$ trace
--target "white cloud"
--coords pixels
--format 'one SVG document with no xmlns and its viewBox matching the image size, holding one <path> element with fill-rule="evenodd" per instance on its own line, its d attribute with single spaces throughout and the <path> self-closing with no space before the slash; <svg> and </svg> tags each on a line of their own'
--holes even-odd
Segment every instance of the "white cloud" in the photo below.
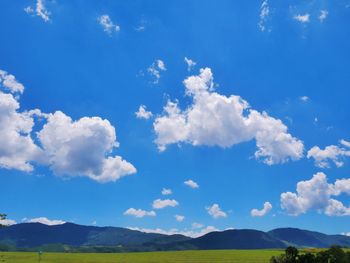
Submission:
<svg viewBox="0 0 350 263">
<path fill-rule="evenodd" d="M 312 147 L 308 152 L 307 154 L 307 158 L 313 158 L 317 167 L 324 168 L 329 168 L 330 166 L 330 162 L 332 161 L 336 166 L 337 167 L 342 167 L 344 164 L 343 159 L 350 156 L 350 149 L 348 149 L 338 146 L 334 145 L 330 145 L 330 146 L 325 147 L 325 149 L 321 149 L 317 146 Z M 344 140 L 339 141 L 343 146 L 348 147 L 350 146 L 348 142 Z"/>
<path fill-rule="evenodd" d="M 322 22 L 326 19 L 328 15 L 328 11 L 326 10 L 321 10 L 320 13 L 319 17 L 318 17 L 320 21 L 321 22 Z"/>
<path fill-rule="evenodd" d="M 51 226 L 54 225 L 60 225 L 66 223 L 65 221 L 61 220 L 51 220 L 45 217 L 40 217 L 38 218 L 28 219 L 24 222 L 31 223 L 39 223 Z"/>
<path fill-rule="evenodd" d="M 223 211 L 221 209 L 218 204 L 213 204 L 212 206 L 206 207 L 206 211 L 207 210 L 209 215 L 210 215 L 214 218 L 227 217 L 227 214 Z"/>
<path fill-rule="evenodd" d="M 195 146 L 203 145 L 227 148 L 239 143 L 245 142 L 255 139 L 258 150 L 254 153 L 257 159 L 262 158 L 264 162 L 270 165 L 278 163 L 283 163 L 289 160 L 299 160 L 303 155 L 303 142 L 289 134 L 287 126 L 283 124 L 281 120 L 270 117 L 266 112 L 261 113 L 250 108 L 248 103 L 238 96 L 233 95 L 229 97 L 219 94 L 213 91 L 214 86 L 212 73 L 210 68 L 200 69 L 200 75 L 187 77 L 184 82 L 186 89 L 186 95 L 193 99 L 193 103 L 187 109 L 182 111 L 178 106 L 178 102 L 174 102 L 168 101 L 164 108 L 164 113 L 156 118 L 153 124 L 156 135 L 157 136 L 155 141 L 160 151 L 164 151 L 169 144 L 189 143 Z"/>
<path fill-rule="evenodd" d="M 17 224 L 18 223 L 14 220 L 8 219 L 1 219 L 0 222 L 0 226 L 9 226 Z"/>
<path fill-rule="evenodd" d="M 262 217 L 264 216 L 271 211 L 272 207 L 271 203 L 269 202 L 265 202 L 263 208 L 260 210 L 256 209 L 252 209 L 251 212 L 251 216 L 256 217 Z"/>
<path fill-rule="evenodd" d="M 200 223 L 195 222 L 191 224 L 192 228 L 194 229 L 203 228 L 204 226 L 204 225 Z"/>
<path fill-rule="evenodd" d="M 119 156 L 108 156 L 119 144 L 116 140 L 115 128 L 111 125 L 109 121 L 98 117 L 84 117 L 76 121 L 73 120 L 62 112 L 58 111 L 53 114 L 49 114 L 47 121 L 42 130 L 38 133 L 38 137 L 48 157 L 51 169 L 58 175 L 79 176 L 86 176 L 99 182 L 108 182 L 115 181 L 124 176 L 136 173 L 135 167 L 130 163 L 124 160 Z"/>
<path fill-rule="evenodd" d="M 301 23 L 306 23 L 310 22 L 310 14 L 306 13 L 307 14 L 301 15 L 299 14 L 294 16 L 294 19 Z"/>
<path fill-rule="evenodd" d="M 135 112 L 136 117 L 140 119 L 148 119 L 152 117 L 153 116 L 152 112 L 148 111 L 147 110 L 145 105 L 140 105 L 138 110 L 139 111 Z"/>
<path fill-rule="evenodd" d="M 190 179 L 190 180 L 185 181 L 184 184 L 194 189 L 197 188 L 199 188 L 199 185 L 194 181 Z"/>
<path fill-rule="evenodd" d="M 350 238 L 350 232 L 346 232 L 348 233 L 344 232 L 340 234 L 343 234 L 341 235 L 349 236 Z"/>
<path fill-rule="evenodd" d="M 267 20 L 270 13 L 270 9 L 267 0 L 264 0 L 261 5 L 260 10 L 260 16 L 259 14 L 260 19 L 258 23 L 258 26 L 261 31 L 265 31 L 266 29 L 266 25 L 265 25 Z"/>
<path fill-rule="evenodd" d="M 169 199 L 160 200 L 162 199 L 157 199 L 153 201 L 152 207 L 155 209 L 161 209 L 169 206 L 172 207 L 178 206 L 179 204 L 176 200 L 172 199 L 173 200 Z"/>
<path fill-rule="evenodd" d="M 176 221 L 180 222 L 184 221 L 185 217 L 186 216 L 180 215 L 175 215 L 175 217 Z"/>
<path fill-rule="evenodd" d="M 119 156 L 111 156 L 112 151 L 119 145 L 116 139 L 115 129 L 109 122 L 98 117 L 84 117 L 74 122 L 69 116 L 59 111 L 52 114 L 44 114 L 38 109 L 22 112 L 19 111 L 20 107 L 19 96 L 14 97 L 12 93 L 6 93 L 0 90 L 0 168 L 15 169 L 28 172 L 34 171 L 33 163 L 49 166 L 57 175 L 72 176 L 86 176 L 99 182 L 104 182 L 115 181 L 123 176 L 135 173 L 136 169 L 133 165 L 124 160 Z M 1 71 L 1 75 L 4 80 L 10 76 L 10 83 L 3 81 L 2 87 L 12 92 L 23 92 L 24 88 L 23 85 L 18 83 L 13 76 Z M 43 128 L 33 135 L 33 129 L 36 118 L 42 118 L 44 122 Z"/>
<path fill-rule="evenodd" d="M 196 62 L 191 59 L 190 59 L 186 57 L 185 56 L 184 60 L 187 65 L 187 70 L 189 71 L 193 70 L 192 69 L 196 64 Z"/>
<path fill-rule="evenodd" d="M 153 83 L 156 84 L 158 83 L 161 76 L 161 74 L 160 76 L 161 71 L 165 71 L 167 70 L 165 66 L 165 64 L 162 60 L 158 59 L 157 58 L 147 70 L 149 73 L 154 79 Z"/>
<path fill-rule="evenodd" d="M 343 139 L 341 139 L 340 142 L 343 146 L 350 148 L 350 142 L 347 141 Z"/>
<path fill-rule="evenodd" d="M 168 230 L 164 230 L 160 228 L 151 229 L 147 228 L 129 227 L 128 228 L 132 230 L 135 230 L 147 233 L 155 233 L 167 235 L 171 235 L 178 234 L 194 238 L 199 237 L 211 232 L 216 231 L 220 231 L 220 230 L 213 226 L 208 226 L 204 228 L 203 228 L 198 231 L 190 230 L 179 230 L 175 228 L 173 229 Z"/>
<path fill-rule="evenodd" d="M 300 99 L 301 101 L 305 102 L 309 101 L 309 97 L 307 96 L 301 96 Z"/>
<path fill-rule="evenodd" d="M 20 105 L 16 97 L 12 94 L 0 91 L 0 168 L 15 169 L 28 172 L 33 171 L 32 161 L 40 158 L 43 154 L 42 150 L 36 145 L 31 137 L 31 134 L 34 124 L 33 112 L 29 111 L 21 112 L 19 111 Z M 12 84 L 10 91 L 18 91 L 18 89 L 13 89 Z"/>
<path fill-rule="evenodd" d="M 140 209 L 131 208 L 127 209 L 124 213 L 124 215 L 128 215 L 137 217 L 138 218 L 142 218 L 146 216 L 156 216 L 156 213 L 153 211 L 147 211 Z"/>
<path fill-rule="evenodd" d="M 332 198 L 332 196 L 337 196 L 343 193 L 350 195 L 350 179 L 342 179 L 338 180 L 333 184 L 329 184 L 327 181 L 327 177 L 324 173 L 320 172 L 313 176 L 309 181 L 302 181 L 297 184 L 296 193 L 286 192 L 281 194 L 281 207 L 290 215 L 296 216 L 305 213 L 310 210 L 315 210 L 321 213 L 323 213 L 329 216 L 350 216 L 350 207 L 346 207 L 339 201 Z"/>
<path fill-rule="evenodd" d="M 45 5 L 45 0 L 37 0 L 36 7 L 36 14 L 40 17 L 46 22 L 50 20 L 49 16 L 50 14 L 46 8 Z"/>
<path fill-rule="evenodd" d="M 161 195 L 171 195 L 172 194 L 172 190 L 171 189 L 163 188 L 161 193 L 163 194 Z"/>
<path fill-rule="evenodd" d="M 116 24 L 114 24 L 109 15 L 105 14 L 98 17 L 98 19 L 99 24 L 100 24 L 105 32 L 110 35 L 114 32 L 119 32 L 120 30 L 120 26 Z"/>
<path fill-rule="evenodd" d="M 24 11 L 29 14 L 34 14 L 35 12 L 35 15 L 41 18 L 46 22 L 50 21 L 50 13 L 47 9 L 45 5 L 45 0 L 38 0 L 36 1 L 35 10 L 30 6 L 29 6 L 25 8 L 24 7 Z"/>
<path fill-rule="evenodd" d="M 17 93 L 15 92 L 22 93 L 23 93 L 24 89 L 24 88 L 23 84 L 22 84 L 16 80 L 15 76 L 12 75 L 7 73 L 6 71 L 0 70 L 0 85 L 7 89 L 12 93 Z"/>
</svg>

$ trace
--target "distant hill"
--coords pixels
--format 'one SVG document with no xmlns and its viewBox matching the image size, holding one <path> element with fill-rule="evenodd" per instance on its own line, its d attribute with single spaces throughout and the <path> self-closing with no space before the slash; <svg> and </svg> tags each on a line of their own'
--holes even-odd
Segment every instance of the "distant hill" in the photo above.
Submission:
<svg viewBox="0 0 350 263">
<path fill-rule="evenodd" d="M 21 248 L 25 248 L 36 247 L 51 244 L 63 244 L 73 246 L 133 246 L 142 244 L 148 242 L 153 242 L 157 244 L 163 244 L 188 240 L 190 238 L 180 235 L 171 235 L 171 236 L 153 233 L 148 233 L 117 227 L 100 227 L 79 225 L 71 223 L 67 223 L 60 225 L 50 226 L 38 223 L 22 223 L 3 228 L 0 228 L 0 244 L 6 244 Z"/>
<path fill-rule="evenodd" d="M 198 249 L 256 249 L 279 248 L 284 248 L 287 246 L 281 241 L 271 236 L 267 233 L 261 231 L 255 230 L 228 230 L 220 232 L 212 232 L 205 235 L 201 237 L 184 242 L 192 245 Z"/>
<path fill-rule="evenodd" d="M 181 235 L 167 235 L 152 233 L 148 233 L 117 227 L 106 227 L 86 226 L 70 223 L 66 223 L 61 225 L 49 226 L 38 223 L 23 223 L 4 228 L 0 228 L 0 250 L 12 249 L 27 250 L 62 251 L 103 252 L 144 251 L 169 250 L 205 249 L 253 249 L 284 248 L 290 245 L 298 247 L 315 247 L 320 248 L 335 245 L 346 247 L 350 247 L 350 237 L 339 235 L 328 235 L 316 232 L 292 228 L 282 228 L 276 229 L 266 232 L 255 230 L 228 230 L 220 232 L 212 232 L 197 238 L 191 238 Z"/>
<path fill-rule="evenodd" d="M 327 235 L 322 233 L 294 228 L 278 228 L 280 229 L 275 229 L 268 232 L 271 236 L 275 238 L 283 241 L 287 244 L 292 245 L 299 247 L 312 247 L 321 248 L 328 247 L 332 245 L 337 245 L 345 247 L 350 247 L 350 237 L 342 235 Z"/>
</svg>

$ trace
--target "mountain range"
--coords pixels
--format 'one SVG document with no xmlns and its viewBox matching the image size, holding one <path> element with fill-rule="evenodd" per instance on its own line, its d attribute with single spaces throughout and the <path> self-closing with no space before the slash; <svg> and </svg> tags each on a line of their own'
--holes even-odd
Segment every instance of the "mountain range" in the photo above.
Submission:
<svg viewBox="0 0 350 263">
<path fill-rule="evenodd" d="M 58 225 L 50 226 L 38 223 L 23 223 L 1 228 L 0 229 L 0 250 L 24 250 L 63 251 L 108 252 L 141 251 L 175 250 L 198 249 L 253 249 L 284 248 L 290 245 L 298 247 L 314 247 L 319 248 L 328 247 L 332 245 L 338 245 L 344 247 L 350 247 L 350 237 L 342 235 L 327 235 L 322 233 L 292 228 L 279 228 L 266 232 L 249 229 L 236 229 L 217 232 L 212 232 L 197 238 L 192 238 L 181 235 L 166 235 L 154 233 L 146 233 L 125 228 L 115 227 L 108 227 L 86 226 L 69 223 Z"/>
</svg>

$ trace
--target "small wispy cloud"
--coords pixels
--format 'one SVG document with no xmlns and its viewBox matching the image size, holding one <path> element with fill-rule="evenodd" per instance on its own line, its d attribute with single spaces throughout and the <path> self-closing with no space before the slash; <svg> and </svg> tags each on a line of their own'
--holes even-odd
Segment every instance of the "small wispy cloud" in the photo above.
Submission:
<svg viewBox="0 0 350 263">
<path fill-rule="evenodd" d="M 260 29 L 263 33 L 266 29 L 266 22 L 268 17 L 270 13 L 270 9 L 267 0 L 264 0 L 261 5 L 260 10 L 260 16 L 259 14 L 260 19 L 258 23 L 259 30 Z"/>
<path fill-rule="evenodd" d="M 185 181 L 184 184 L 194 189 L 196 188 L 200 188 L 199 187 L 198 183 L 197 183 L 194 181 L 190 179 L 190 180 Z"/>
<path fill-rule="evenodd" d="M 301 14 L 295 15 L 293 18 L 297 21 L 301 23 L 309 23 L 310 21 L 310 15 L 311 14 L 307 13 L 302 15 Z"/>
<path fill-rule="evenodd" d="M 186 57 L 185 56 L 184 60 L 187 65 L 187 70 L 189 71 L 193 70 L 192 69 L 196 64 L 196 62 L 191 59 L 190 59 Z"/>
<path fill-rule="evenodd" d="M 130 216 L 134 216 L 138 218 L 142 218 L 146 216 L 152 216 L 152 217 L 156 216 L 156 213 L 153 211 L 147 211 L 140 209 L 130 208 L 128 209 L 122 214 Z"/>
<path fill-rule="evenodd" d="M 326 19 L 328 15 L 328 11 L 326 10 L 322 10 L 321 9 L 320 14 L 318 18 L 320 21 L 321 22 L 322 22 Z"/>
<path fill-rule="evenodd" d="M 140 105 L 138 110 L 139 111 L 135 112 L 136 117 L 140 119 L 146 119 L 146 120 L 152 117 L 153 116 L 152 112 L 148 111 L 147 110 L 145 105 Z"/>
<path fill-rule="evenodd" d="M 147 70 L 148 72 L 154 79 L 153 83 L 156 84 L 158 83 L 161 76 L 160 73 L 167 70 L 165 64 L 163 60 L 159 59 L 156 59 Z"/>
<path fill-rule="evenodd" d="M 119 32 L 120 30 L 120 26 L 114 23 L 110 17 L 109 15 L 105 14 L 98 17 L 98 19 L 99 24 L 100 24 L 105 32 L 110 35 L 113 33 L 111 32 Z"/>
<path fill-rule="evenodd" d="M 23 10 L 28 14 L 33 14 L 41 18 L 46 22 L 50 21 L 50 14 L 51 14 L 47 9 L 45 4 L 45 0 L 37 0 L 34 9 L 32 6 L 28 6 Z"/>
</svg>

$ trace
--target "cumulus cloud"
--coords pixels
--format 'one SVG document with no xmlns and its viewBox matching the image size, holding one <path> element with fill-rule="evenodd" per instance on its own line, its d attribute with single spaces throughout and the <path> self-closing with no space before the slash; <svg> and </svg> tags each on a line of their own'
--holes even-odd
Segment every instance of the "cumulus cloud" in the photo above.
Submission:
<svg viewBox="0 0 350 263">
<path fill-rule="evenodd" d="M 218 146 L 223 148 L 227 148 L 239 143 L 246 142 L 255 138 L 257 149 L 255 153 L 255 157 L 270 165 L 279 163 L 283 163 L 289 160 L 299 160 L 303 155 L 303 151 L 304 147 L 302 142 L 288 133 L 288 127 L 283 124 L 281 120 L 271 117 L 265 112 L 261 113 L 250 108 L 248 103 L 238 96 L 232 95 L 229 97 L 214 92 L 213 76 L 210 68 L 200 69 L 200 74 L 197 76 L 191 76 L 184 80 L 184 84 L 186 88 L 186 95 L 192 98 L 193 102 L 187 109 L 183 110 L 180 109 L 177 102 L 168 101 L 164 108 L 164 113 L 156 118 L 153 124 L 154 130 L 156 134 L 156 143 L 160 151 L 164 151 L 169 144 L 189 143 L 195 146 L 203 145 L 210 146 Z"/>
<path fill-rule="evenodd" d="M 260 19 L 258 23 L 258 26 L 259 28 L 262 32 L 266 30 L 266 25 L 265 25 L 267 20 L 270 13 L 270 9 L 267 0 L 264 0 L 261 5 L 260 10 L 260 16 L 259 14 Z"/>
<path fill-rule="evenodd" d="M 262 217 L 264 216 L 271 211 L 272 207 L 271 203 L 269 202 L 265 202 L 262 209 L 260 210 L 256 209 L 252 209 L 251 212 L 251 216 L 256 217 Z"/>
<path fill-rule="evenodd" d="M 140 209 L 131 208 L 127 209 L 124 213 L 124 215 L 134 216 L 138 218 L 142 218 L 146 216 L 154 216 L 152 217 L 156 216 L 156 213 L 153 211 L 147 211 Z"/>
<path fill-rule="evenodd" d="M 163 194 L 161 195 L 171 195 L 172 194 L 172 190 L 171 189 L 163 188 L 161 193 Z"/>
<path fill-rule="evenodd" d="M 307 158 L 313 158 L 316 166 L 322 168 L 330 168 L 330 162 L 333 162 L 336 166 L 337 167 L 341 167 L 345 164 L 344 163 L 343 161 L 345 157 L 349 157 L 350 155 L 350 143 L 344 140 L 339 141 L 344 147 L 333 145 L 328 146 L 323 149 L 323 150 L 318 147 L 320 146 L 315 146 L 310 149 L 307 154 Z"/>
<path fill-rule="evenodd" d="M 120 26 L 114 23 L 113 22 L 109 15 L 105 14 L 98 17 L 98 19 L 99 24 L 100 24 L 105 32 L 110 35 L 114 32 L 119 32 L 120 30 Z"/>
<path fill-rule="evenodd" d="M 221 209 L 218 204 L 213 204 L 212 206 L 206 207 L 206 211 L 207 210 L 209 215 L 210 215 L 214 218 L 216 219 L 222 217 L 227 217 L 227 214 L 223 211 Z"/>
<path fill-rule="evenodd" d="M 169 206 L 172 207 L 178 206 L 179 204 L 176 200 L 172 199 L 173 200 L 169 199 L 160 200 L 162 199 L 157 199 L 153 201 L 152 207 L 155 209 L 162 209 Z"/>
<path fill-rule="evenodd" d="M 190 179 L 190 180 L 185 181 L 184 184 L 194 189 L 196 188 L 200 188 L 199 187 L 198 183 L 197 183 L 194 181 Z"/>
<path fill-rule="evenodd" d="M 31 134 L 34 124 L 33 112 L 26 111 L 22 112 L 19 111 L 20 105 L 16 98 L 13 94 L 0 91 L 0 168 L 13 169 L 29 172 L 33 170 L 32 161 L 40 158 L 43 154 L 42 149 L 36 145 L 31 137 Z M 18 91 L 18 88 L 14 89 L 12 85 L 9 85 L 12 87 L 9 92 Z"/>
<path fill-rule="evenodd" d="M 307 212 L 310 210 L 314 210 L 329 216 L 350 216 L 350 207 L 346 207 L 338 200 L 331 198 L 334 196 L 338 196 L 343 193 L 350 195 L 350 179 L 339 179 L 333 184 L 329 184 L 327 181 L 327 177 L 324 173 L 320 172 L 313 176 L 310 180 L 298 182 L 296 192 L 297 193 L 287 192 L 281 194 L 281 207 L 290 215 L 296 216 Z"/>
<path fill-rule="evenodd" d="M 58 111 L 53 114 L 49 114 L 47 121 L 42 130 L 38 133 L 38 137 L 48 158 L 51 169 L 58 175 L 79 176 L 86 176 L 99 182 L 106 182 L 115 181 L 124 176 L 132 174 L 136 172 L 135 167 L 130 163 L 124 160 L 119 156 L 108 156 L 114 148 L 119 146 L 116 137 L 115 129 L 108 120 L 102 119 L 99 117 L 84 117 L 76 121 L 73 120 L 62 112 Z"/>
<path fill-rule="evenodd" d="M 14 76 L 3 70 L 0 70 L 0 85 L 7 89 L 12 93 L 23 93 L 24 89 L 24 88 L 23 84 L 22 84 L 16 80 L 15 76 Z"/>
<path fill-rule="evenodd" d="M 328 15 L 328 11 L 326 10 L 322 10 L 321 9 L 320 14 L 318 18 L 320 21 L 321 22 L 322 22 L 326 19 Z"/>
<path fill-rule="evenodd" d="M 301 23 L 306 23 L 310 22 L 310 14 L 307 13 L 303 15 L 299 14 L 294 16 L 293 18 L 297 21 Z"/>
<path fill-rule="evenodd" d="M 155 233 L 167 235 L 173 235 L 178 234 L 183 235 L 194 238 L 199 237 L 211 232 L 216 231 L 220 231 L 220 230 L 213 226 L 207 226 L 207 227 L 198 230 L 198 231 L 183 229 L 185 230 L 181 230 L 174 228 L 169 230 L 165 230 L 160 228 L 151 229 L 147 228 L 129 227 L 128 228 L 132 230 L 135 230 L 147 233 Z"/>
<path fill-rule="evenodd" d="M 185 217 L 186 216 L 180 215 L 175 215 L 175 217 L 176 221 L 180 222 L 184 221 Z"/>
<path fill-rule="evenodd" d="M 14 220 L 8 219 L 1 219 L 0 222 L 0 226 L 9 226 L 17 224 L 18 223 Z"/>
<path fill-rule="evenodd" d="M 196 64 L 196 62 L 191 59 L 190 59 L 186 57 L 185 56 L 184 60 L 187 65 L 187 70 L 189 71 L 193 70 L 192 69 Z"/>
<path fill-rule="evenodd" d="M 24 9 L 25 12 L 29 14 L 33 14 L 41 18 L 46 22 L 50 21 L 50 13 L 47 9 L 45 5 L 45 0 L 37 0 L 36 3 L 35 8 L 29 6 L 25 8 Z"/>
<path fill-rule="evenodd" d="M 72 176 L 86 176 L 99 182 L 104 182 L 115 181 L 124 176 L 132 174 L 136 172 L 135 167 L 130 163 L 124 160 L 119 156 L 113 156 L 112 152 L 119 144 L 116 139 L 115 129 L 108 120 L 102 119 L 99 117 L 84 117 L 76 121 L 72 120 L 69 116 L 60 111 L 50 114 L 45 114 L 37 109 L 21 112 L 20 110 L 19 96 L 15 96 L 11 93 L 22 93 L 24 89 L 23 85 L 16 81 L 15 77 L 3 71 L 0 72 L 2 81 L 0 87 L 10 92 L 8 93 L 0 89 L 0 168 L 15 169 L 28 172 L 34 171 L 33 163 L 49 166 L 57 175 Z M 44 122 L 43 128 L 34 134 L 32 133 L 36 118 L 42 118 Z M 5 81 L 10 78 L 9 82 Z"/>
<path fill-rule="evenodd" d="M 163 60 L 159 59 L 156 59 L 152 64 L 147 70 L 148 72 L 154 80 L 153 81 L 154 84 L 156 84 L 158 83 L 161 76 L 161 72 L 167 70 L 165 64 Z"/>
<path fill-rule="evenodd" d="M 342 235 L 349 236 L 350 238 L 350 232 L 345 232 L 341 233 Z"/>
<path fill-rule="evenodd" d="M 40 217 L 36 218 L 30 219 L 25 220 L 25 222 L 30 223 L 39 223 L 51 226 L 54 225 L 60 225 L 66 223 L 65 221 L 61 220 L 51 220 L 45 217 Z"/>
<path fill-rule="evenodd" d="M 153 116 L 152 112 L 148 111 L 147 110 L 145 105 L 140 105 L 138 110 L 139 111 L 135 112 L 136 117 L 140 119 L 148 119 L 152 117 Z"/>
</svg>

